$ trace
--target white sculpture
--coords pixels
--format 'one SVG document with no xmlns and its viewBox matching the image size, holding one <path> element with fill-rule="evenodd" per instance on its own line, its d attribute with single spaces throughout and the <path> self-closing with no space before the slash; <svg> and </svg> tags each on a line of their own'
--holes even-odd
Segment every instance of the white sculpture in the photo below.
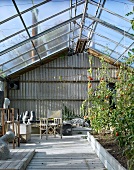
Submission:
<svg viewBox="0 0 134 170">
<path fill-rule="evenodd" d="M 9 104 L 10 106 L 10 101 L 7 97 L 6 99 L 5 97 L 3 107 L 4 109 L 8 108 Z"/>
</svg>

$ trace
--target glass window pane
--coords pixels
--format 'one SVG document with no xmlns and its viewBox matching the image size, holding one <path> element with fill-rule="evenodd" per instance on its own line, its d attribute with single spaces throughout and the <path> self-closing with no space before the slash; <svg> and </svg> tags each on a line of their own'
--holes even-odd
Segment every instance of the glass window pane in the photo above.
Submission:
<svg viewBox="0 0 134 170">
<path fill-rule="evenodd" d="M 0 3 L 0 22 L 16 14 L 17 14 L 16 10 L 11 0 L 1 0 Z"/>
<path fill-rule="evenodd" d="M 2 51 L 11 47 L 15 45 L 20 43 L 21 42 L 26 40 L 27 38 L 28 40 L 28 36 L 25 30 L 24 32 L 23 32 L 12 37 L 0 43 L 0 50 Z"/>
<path fill-rule="evenodd" d="M 11 35 L 18 31 L 21 31 L 19 30 L 24 29 L 24 27 L 22 23 L 23 22 L 21 22 L 19 17 L 17 17 L 0 25 L 0 31 L 1 29 L 0 34 L 0 40 L 2 40 L 2 39 Z"/>
<path fill-rule="evenodd" d="M 110 0 L 106 1 L 106 2 L 104 7 L 122 16 L 126 17 L 126 14 L 131 11 L 133 11 L 133 2 L 132 2 L 128 0 L 124 0 L 126 1 L 122 0 L 117 1 L 115 0 Z"/>
<path fill-rule="evenodd" d="M 42 0 L 27 0 L 26 2 L 22 0 L 15 0 L 18 8 L 19 8 L 19 11 L 23 11 L 33 6 L 42 2 L 44 1 Z"/>
<path fill-rule="evenodd" d="M 100 18 L 101 19 L 106 22 L 107 22 L 123 30 L 123 31 L 127 31 L 128 32 L 131 27 L 131 24 L 128 20 L 128 22 L 123 19 L 122 19 L 118 17 L 103 10 L 103 11 Z"/>
</svg>

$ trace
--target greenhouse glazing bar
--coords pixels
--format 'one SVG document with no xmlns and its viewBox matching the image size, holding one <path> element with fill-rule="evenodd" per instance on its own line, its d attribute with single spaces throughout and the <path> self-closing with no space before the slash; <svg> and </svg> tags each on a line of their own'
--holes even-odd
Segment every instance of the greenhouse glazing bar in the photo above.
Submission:
<svg viewBox="0 0 134 170">
<path fill-rule="evenodd" d="M 38 7 L 52 0 L 47 0 L 45 1 L 44 1 L 38 4 L 33 6 L 33 7 L 27 9 L 21 12 L 21 15 L 29 11 L 33 10 L 33 9 Z M 20 16 L 18 15 L 20 14 L 15 14 L 17 15 L 14 15 L 0 22 L 0 25 L 15 18 L 16 17 Z"/>
<path fill-rule="evenodd" d="M 82 17 L 82 14 L 79 14 L 79 15 L 73 18 L 59 24 L 53 27 L 38 34 L 37 35 L 23 41 L 7 49 L 0 52 L 0 56 L 11 51 L 12 50 L 25 44 L 30 41 L 40 37 L 43 36 L 43 35 L 55 30 L 58 28 L 59 28 L 69 23 Z"/>
<path fill-rule="evenodd" d="M 23 19 L 18 8 L 16 3 L 15 0 L 12 0 L 13 3 L 16 9 L 17 13 L 18 13 L 24 27 L 30 39 L 31 39 L 30 33 L 29 32 Z M 30 40 L 32 44 L 32 46 L 33 46 L 35 51 L 36 51 L 37 56 L 38 56 L 40 61 L 41 61 L 41 57 L 38 52 L 33 41 L 31 40 Z"/>
<path fill-rule="evenodd" d="M 96 20 L 95 21 L 100 23 L 101 24 L 114 30 L 115 31 L 119 32 L 119 33 L 128 37 L 133 40 L 134 40 L 134 37 L 129 33 L 115 26 L 104 21 L 89 14 L 87 14 L 86 17 L 92 20 Z"/>
<path fill-rule="evenodd" d="M 59 38 L 61 38 L 61 37 L 71 33 L 71 32 L 75 31 L 79 29 L 79 27 L 78 27 L 74 30 L 72 30 L 57 37 L 56 37 L 53 39 L 42 44 L 38 46 L 36 46 L 37 49 L 47 44 L 52 42 L 53 41 Z M 0 66 L 4 66 L 3 65 L 8 63 L 26 54 L 32 51 L 33 49 L 34 48 L 31 49 L 27 51 L 12 59 L 8 60 L 9 61 L 2 63 L 4 64 L 0 64 Z"/>
<path fill-rule="evenodd" d="M 116 13 L 114 13 L 114 12 L 109 10 L 105 8 L 100 4 L 100 7 L 99 8 L 109 13 L 114 15 L 115 16 L 116 16 L 128 22 L 130 22 L 130 20 Z M 95 6 L 97 6 L 97 4 L 92 1 L 89 1 L 89 3 Z"/>
<path fill-rule="evenodd" d="M 121 55 L 115 62 L 114 65 L 119 59 L 119 58 L 123 57 L 123 55 L 134 45 L 134 41 Z"/>
<path fill-rule="evenodd" d="M 84 8 L 83 15 L 81 21 L 81 25 L 80 23 L 81 26 L 79 38 L 81 39 L 82 31 L 85 21 L 85 17 L 87 9 L 88 1 L 89 0 L 85 0 Z"/>
<path fill-rule="evenodd" d="M 108 40 L 109 41 L 113 42 L 113 43 L 126 49 L 129 47 L 124 46 L 124 45 L 117 42 L 107 37 L 103 36 L 104 35 L 97 33 L 99 32 L 94 32 L 92 28 L 87 28 L 85 25 L 85 29 L 90 30 L 92 30 L 94 34 L 98 35 L 98 36 Z M 88 38 L 88 37 L 84 35 L 84 36 Z M 130 50 L 131 50 L 131 49 L 130 48 Z"/>
<path fill-rule="evenodd" d="M 90 32 L 89 37 L 91 39 L 92 39 L 94 34 L 93 32 L 95 32 L 98 23 L 96 22 L 93 23 L 92 28 L 93 28 L 93 32 Z M 99 2 L 98 7 L 96 12 L 96 16 L 95 17 L 96 17 L 99 9 L 100 9 L 100 11 L 97 18 L 100 18 L 101 14 L 103 10 L 100 7 L 102 5 Z M 106 0 L 104 0 L 102 6 L 104 6 L 105 5 Z M 90 43 L 89 44 L 90 45 Z M 94 28 L 93 27 L 94 27 Z M 92 34 L 92 35 L 91 34 Z M 91 35 L 91 36 L 90 35 Z"/>
<path fill-rule="evenodd" d="M 59 15 L 64 13 L 65 12 L 69 11 L 71 9 L 75 7 L 73 5 L 72 8 L 68 8 L 62 11 L 51 16 L 36 23 L 32 25 L 31 25 L 28 27 L 26 28 L 29 29 L 35 27 L 42 23 L 51 19 Z M 12 37 L 25 31 L 25 29 L 23 29 L 19 31 L 1 40 L 0 39 L 0 43 Z M 78 6 L 84 3 L 85 2 L 80 2 L 80 3 L 76 5 Z"/>
</svg>

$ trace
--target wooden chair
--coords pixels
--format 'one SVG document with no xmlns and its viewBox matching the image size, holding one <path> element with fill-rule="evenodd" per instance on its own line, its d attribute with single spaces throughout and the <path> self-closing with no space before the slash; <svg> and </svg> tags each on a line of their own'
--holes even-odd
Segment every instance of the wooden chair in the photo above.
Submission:
<svg viewBox="0 0 134 170">
<path fill-rule="evenodd" d="M 40 139 L 42 139 L 42 136 L 45 135 L 46 135 L 46 140 L 48 137 L 48 119 L 46 118 L 40 118 Z"/>
<path fill-rule="evenodd" d="M 20 146 L 20 124 L 19 120 L 17 120 L 17 116 L 15 121 L 15 111 L 17 115 L 18 113 L 18 117 L 19 119 L 19 109 L 11 108 L 0 108 L 1 113 L 0 117 L 1 116 L 2 131 L 2 135 L 4 135 L 8 130 L 12 130 L 15 134 L 15 140 L 13 142 L 13 149 L 15 149 L 15 144 L 16 142 L 19 148 Z"/>
<path fill-rule="evenodd" d="M 58 134 L 61 136 L 62 139 L 62 125 L 63 127 L 62 120 L 62 110 L 55 110 L 57 111 L 48 110 L 47 114 L 48 124 L 48 134 L 53 134 L 55 138 L 57 133 Z"/>
<path fill-rule="evenodd" d="M 62 139 L 62 110 L 52 111 L 53 110 L 48 110 L 47 115 L 47 117 L 45 118 L 40 118 L 40 137 L 42 140 L 42 136 L 45 135 L 46 135 L 46 139 L 48 139 L 48 135 L 54 135 L 55 138 L 57 133 L 58 134 L 61 136 Z"/>
</svg>

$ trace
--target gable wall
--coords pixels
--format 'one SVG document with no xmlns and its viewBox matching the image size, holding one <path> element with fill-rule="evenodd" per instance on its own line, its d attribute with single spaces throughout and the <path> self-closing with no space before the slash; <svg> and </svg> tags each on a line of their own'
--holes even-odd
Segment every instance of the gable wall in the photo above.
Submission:
<svg viewBox="0 0 134 170">
<path fill-rule="evenodd" d="M 11 102 L 10 108 L 11 107 L 19 108 L 21 113 L 27 110 L 31 111 L 31 110 L 35 111 L 37 118 L 45 116 L 47 109 L 56 110 L 63 108 L 63 104 L 67 106 L 69 109 L 74 110 L 75 114 L 80 114 L 80 107 L 82 103 L 87 97 L 87 86 L 88 82 L 87 77 L 87 70 L 90 68 L 87 54 L 78 54 L 80 55 L 68 56 L 63 57 L 55 60 L 39 67 L 20 76 L 20 90 L 9 90 L 9 98 Z M 92 67 L 94 67 L 93 76 L 93 80 L 97 80 L 97 68 L 101 66 L 100 62 L 98 58 L 94 57 Z M 96 88 L 98 82 L 93 82 L 93 87 Z M 113 69 L 112 74 L 115 75 L 115 69 Z M 113 66 L 109 66 L 113 68 Z"/>
</svg>

